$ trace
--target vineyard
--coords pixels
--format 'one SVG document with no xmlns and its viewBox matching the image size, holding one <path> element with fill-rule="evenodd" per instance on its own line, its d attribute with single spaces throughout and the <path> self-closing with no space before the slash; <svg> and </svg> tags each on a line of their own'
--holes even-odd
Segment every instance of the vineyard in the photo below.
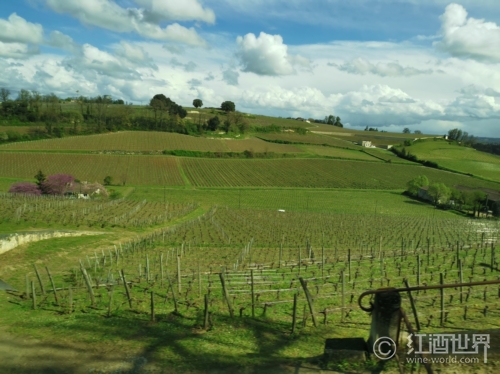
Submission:
<svg viewBox="0 0 500 374">
<path fill-rule="evenodd" d="M 361 147 L 356 145 L 351 141 L 340 139 L 335 138 L 330 136 L 324 136 L 313 134 L 309 134 L 303 135 L 292 133 L 285 133 L 275 134 L 271 133 L 269 134 L 259 134 L 258 137 L 265 140 L 282 142 L 286 142 L 304 144 L 322 145 L 326 145 L 334 147 L 358 150 L 362 149 Z"/>
<path fill-rule="evenodd" d="M 44 153 L 11 153 L 1 152 L 0 157 L 0 173 L 3 177 L 31 179 L 39 170 L 43 170 L 46 175 L 62 173 L 70 174 L 81 180 L 86 180 L 90 182 L 101 181 L 107 176 L 112 176 L 117 184 L 182 186 L 184 182 L 180 173 L 176 159 L 172 157 L 158 156 L 104 155 L 74 154 Z"/>
<path fill-rule="evenodd" d="M 10 224 L 17 228 L 25 226 L 34 227 L 38 225 L 45 228 L 54 226 L 58 227 L 93 228 L 97 227 L 101 228 L 108 227 L 114 228 L 145 227 L 162 224 L 192 212 L 197 208 L 197 204 L 162 203 L 158 202 L 115 200 L 89 200 L 65 199 L 42 196 L 19 196 L 3 193 L 0 197 L 0 225 L 6 225 Z"/>
<path fill-rule="evenodd" d="M 365 153 L 360 150 L 355 150 L 339 148 L 334 147 L 318 146 L 302 146 L 307 152 L 321 156 L 324 156 L 333 158 L 350 159 L 354 160 L 371 161 L 380 161 L 380 159 L 375 158 Z"/>
<path fill-rule="evenodd" d="M 194 159 L 184 158 L 180 160 L 183 168 L 192 185 L 199 187 L 238 187 L 243 186 L 268 187 L 303 187 L 326 188 L 393 189 L 404 189 L 407 182 L 418 175 L 425 174 L 430 180 L 451 185 L 461 184 L 465 185 L 497 188 L 496 184 L 491 184 L 464 176 L 419 166 L 392 164 L 381 162 L 363 162 L 343 160 L 309 159 L 281 160 L 228 160 Z"/>
<path fill-rule="evenodd" d="M 156 322 L 161 329 L 173 328 L 173 321 L 187 331 L 213 330 L 209 334 L 226 334 L 223 326 L 231 320 L 255 319 L 268 326 L 297 336 L 313 333 L 314 326 L 334 332 L 346 325 L 369 330 L 370 316 L 358 308 L 357 298 L 363 291 L 374 288 L 403 286 L 405 279 L 411 286 L 481 281 L 497 279 L 499 222 L 452 218 L 410 217 L 386 217 L 351 215 L 306 214 L 214 208 L 203 216 L 176 227 L 158 231 L 145 237 L 91 252 L 66 269 L 54 269 L 48 261 L 31 268 L 15 285 L 20 291 L 21 302 L 19 308 L 23 310 L 35 309 L 38 314 L 58 312 L 60 319 L 72 324 L 64 316 L 71 314 L 110 318 L 111 323 L 124 319 Z M 478 288 L 467 287 L 437 291 L 421 291 L 413 294 L 421 332 L 431 332 L 438 328 L 461 329 L 465 320 L 469 329 L 494 328 L 499 317 L 500 298 L 498 285 Z M 409 311 L 409 298 L 403 293 L 403 306 Z M 193 365 L 184 361 L 185 369 Z"/>
</svg>

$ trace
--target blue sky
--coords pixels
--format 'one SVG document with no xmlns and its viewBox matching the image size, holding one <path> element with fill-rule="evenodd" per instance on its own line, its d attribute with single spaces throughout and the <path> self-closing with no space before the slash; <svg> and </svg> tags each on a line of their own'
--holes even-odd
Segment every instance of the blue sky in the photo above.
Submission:
<svg viewBox="0 0 500 374">
<path fill-rule="evenodd" d="M 442 0 L 248 0 L 20 0 L 1 2 L 0 9 L 0 86 L 8 88 L 14 93 L 22 88 L 66 97 L 81 94 L 88 96 L 107 94 L 135 103 L 146 103 L 154 94 L 163 93 L 181 105 L 189 106 L 194 98 L 201 98 L 206 106 L 218 106 L 222 101 L 233 100 L 240 111 L 288 117 L 293 116 L 321 118 L 329 114 L 339 115 L 347 127 L 362 128 L 369 126 L 399 132 L 403 127 L 440 134 L 456 126 L 477 136 L 500 136 L 500 8 L 497 0 L 451 2 Z"/>
</svg>

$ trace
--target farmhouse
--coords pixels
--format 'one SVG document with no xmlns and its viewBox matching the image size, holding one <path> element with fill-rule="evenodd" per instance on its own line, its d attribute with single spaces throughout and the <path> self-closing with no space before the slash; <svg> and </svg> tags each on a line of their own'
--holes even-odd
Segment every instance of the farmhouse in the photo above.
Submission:
<svg viewBox="0 0 500 374">
<path fill-rule="evenodd" d="M 427 201 L 434 202 L 433 198 L 430 196 L 428 192 L 429 186 L 424 186 L 420 188 L 418 192 L 418 198 L 422 199 Z"/>
<path fill-rule="evenodd" d="M 79 199 L 89 199 L 93 197 L 100 196 L 108 197 L 108 193 L 105 188 L 105 187 L 98 183 L 97 182 L 93 183 L 89 183 L 86 181 L 81 182 L 73 182 L 67 189 L 65 195 L 71 195 L 76 197 Z"/>
</svg>

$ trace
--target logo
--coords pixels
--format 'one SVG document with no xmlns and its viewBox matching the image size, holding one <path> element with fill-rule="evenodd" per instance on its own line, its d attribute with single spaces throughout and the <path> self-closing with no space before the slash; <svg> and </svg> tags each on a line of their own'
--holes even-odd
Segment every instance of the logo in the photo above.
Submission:
<svg viewBox="0 0 500 374">
<path fill-rule="evenodd" d="M 487 364 L 487 351 L 490 346 L 490 334 L 449 334 L 410 334 L 407 338 L 408 341 L 407 346 L 409 349 L 407 353 L 424 354 L 434 355 L 445 354 L 465 355 L 480 354 L 480 346 L 482 346 L 483 362 Z M 426 345 L 428 349 L 424 349 Z"/>
<path fill-rule="evenodd" d="M 396 346 L 395 341 L 388 337 L 380 337 L 374 342 L 373 347 L 373 352 L 376 357 L 382 360 L 388 360 L 392 358 L 396 353 Z"/>
</svg>

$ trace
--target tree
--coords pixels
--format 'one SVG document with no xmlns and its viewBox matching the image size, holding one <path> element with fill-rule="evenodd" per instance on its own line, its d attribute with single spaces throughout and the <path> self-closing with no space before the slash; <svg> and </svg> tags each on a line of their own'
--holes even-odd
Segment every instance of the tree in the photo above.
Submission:
<svg viewBox="0 0 500 374">
<path fill-rule="evenodd" d="M 193 105 L 195 108 L 199 108 L 203 106 L 203 103 L 201 99 L 194 99 L 193 101 Z"/>
<path fill-rule="evenodd" d="M 41 189 L 42 183 L 46 180 L 46 176 L 40 169 L 37 174 L 33 177 L 38 181 L 36 183 L 39 188 L 40 189 Z"/>
<path fill-rule="evenodd" d="M 221 110 L 225 111 L 226 112 L 234 112 L 235 110 L 235 106 L 234 102 L 228 101 L 226 101 L 221 104 Z"/>
<path fill-rule="evenodd" d="M 434 183 L 429 186 L 428 193 L 433 199 L 434 204 L 437 206 L 438 204 L 442 204 L 446 203 L 451 195 L 451 191 L 447 186 L 442 183 Z"/>
<path fill-rule="evenodd" d="M 10 90 L 9 90 L 5 88 L 1 88 L 0 91 L 0 101 L 3 102 L 3 103 L 8 101 L 9 99 L 10 94 Z"/>
<path fill-rule="evenodd" d="M 411 132 L 409 128 L 404 128 L 403 131 L 404 134 L 410 134 Z"/>
<path fill-rule="evenodd" d="M 220 120 L 218 116 L 213 116 L 215 117 L 210 118 L 207 124 L 208 129 L 211 131 L 216 131 L 218 128 L 220 124 Z"/>
<path fill-rule="evenodd" d="M 114 179 L 110 176 L 106 176 L 104 179 L 104 185 L 107 186 L 111 185 L 113 180 Z"/>
<path fill-rule="evenodd" d="M 342 125 L 340 117 L 337 116 L 335 119 L 334 127 L 335 126 L 343 128 L 343 123 Z"/>
<path fill-rule="evenodd" d="M 54 195 L 64 195 L 68 187 L 70 187 L 74 180 L 73 176 L 66 174 L 56 174 L 48 176 L 46 180 L 41 184 L 42 188 L 42 192 L 45 194 Z"/>
<path fill-rule="evenodd" d="M 330 115 L 325 117 L 324 123 L 330 125 L 334 125 L 335 121 L 335 117 L 332 115 Z"/>
<path fill-rule="evenodd" d="M 9 190 L 7 191 L 10 193 L 16 193 L 34 195 L 41 195 L 41 191 L 38 186 L 37 184 L 29 182 L 17 182 L 13 184 L 12 184 Z"/>
<path fill-rule="evenodd" d="M 420 189 L 421 188 L 429 185 L 429 181 L 427 177 L 424 175 L 420 175 L 413 179 L 407 183 L 407 190 L 411 196 L 417 196 Z"/>
<path fill-rule="evenodd" d="M 414 134 L 421 134 L 423 133 L 419 130 L 414 130 Z"/>
</svg>

